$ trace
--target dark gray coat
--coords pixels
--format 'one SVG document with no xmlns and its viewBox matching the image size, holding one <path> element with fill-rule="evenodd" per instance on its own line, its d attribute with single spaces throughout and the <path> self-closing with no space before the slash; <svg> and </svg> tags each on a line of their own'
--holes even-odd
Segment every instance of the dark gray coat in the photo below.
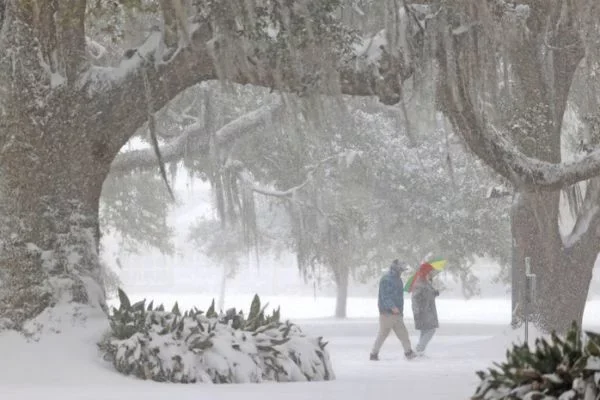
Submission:
<svg viewBox="0 0 600 400">
<path fill-rule="evenodd" d="M 415 329 L 420 330 L 424 330 L 435 329 L 439 327 L 438 318 L 435 300 L 439 293 L 428 280 L 421 280 L 416 283 L 412 290 L 412 307 L 415 324 Z"/>
</svg>

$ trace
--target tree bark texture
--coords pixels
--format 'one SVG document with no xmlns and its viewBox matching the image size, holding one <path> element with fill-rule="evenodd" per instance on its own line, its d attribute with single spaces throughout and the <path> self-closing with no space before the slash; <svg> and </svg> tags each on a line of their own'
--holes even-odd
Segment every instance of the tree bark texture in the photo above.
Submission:
<svg viewBox="0 0 600 400">
<path fill-rule="evenodd" d="M 349 282 L 349 278 L 350 272 L 347 267 L 342 266 L 336 269 L 335 275 L 336 293 L 336 301 L 335 318 L 347 318 L 347 305 Z"/>
<path fill-rule="evenodd" d="M 49 7 L 56 4 L 49 2 L 10 2 L 0 43 L 0 75 L 2 95 L 0 101 L 0 215 L 2 222 L 0 234 L 0 326 L 18 329 L 46 308 L 62 302 L 87 304 L 104 308 L 104 299 L 98 255 L 99 231 L 98 213 L 101 190 L 113 159 L 121 146 L 112 142 L 102 126 L 91 125 L 89 116 L 99 112 L 83 91 L 76 90 L 68 83 L 60 89 L 53 89 L 52 75 L 62 71 L 69 82 L 82 63 L 81 56 L 76 50 L 80 43 L 74 38 L 73 47 L 63 45 L 62 55 L 54 41 L 59 34 L 55 25 L 45 19 L 40 9 L 29 8 L 40 4 Z M 81 4 L 73 4 L 72 14 L 63 15 L 60 38 L 66 40 L 82 28 Z M 48 57 L 43 64 L 39 57 Z"/>
<path fill-rule="evenodd" d="M 511 218 L 514 252 L 515 279 L 513 290 L 517 305 L 517 321 L 523 318 L 525 291 L 525 257 L 531 258 L 532 272 L 537 275 L 537 299 L 531 308 L 536 321 L 543 330 L 565 332 L 572 322 L 581 323 L 595 259 L 600 249 L 596 229 L 589 229 L 574 241 L 564 241 L 559 230 L 559 216 L 560 187 L 542 190 L 535 185 L 535 179 L 524 182 L 522 172 L 510 166 L 510 158 L 495 144 L 486 140 L 491 136 L 492 124 L 501 125 L 523 156 L 555 164 L 561 162 L 561 142 L 562 124 L 573 77 L 584 55 L 584 51 L 575 20 L 573 5 L 546 2 L 533 5 L 527 21 L 527 33 L 505 43 L 504 62 L 511 66 L 514 82 L 506 113 L 493 121 L 481 110 L 473 99 L 473 88 L 481 85 L 481 76 L 468 70 L 473 67 L 472 56 L 477 53 L 477 39 L 454 38 L 437 53 L 443 76 L 440 88 L 443 109 L 470 149 L 497 171 L 513 182 L 516 192 Z M 590 206 L 598 204 L 597 192 L 591 188 L 585 201 Z M 485 33 L 474 32 L 472 36 L 483 42 Z M 592 223 L 597 223 L 597 217 L 592 217 Z M 590 215 L 579 215 L 583 219 Z"/>
</svg>

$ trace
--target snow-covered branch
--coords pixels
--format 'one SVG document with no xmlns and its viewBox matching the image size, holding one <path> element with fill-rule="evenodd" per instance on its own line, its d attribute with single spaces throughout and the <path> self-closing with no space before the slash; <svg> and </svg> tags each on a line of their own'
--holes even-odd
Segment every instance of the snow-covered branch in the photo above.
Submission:
<svg viewBox="0 0 600 400">
<path fill-rule="evenodd" d="M 186 88 L 204 81 L 220 79 L 240 84 L 250 84 L 293 93 L 306 93 L 312 91 L 335 95 L 339 93 L 360 96 L 375 96 L 387 104 L 394 104 L 401 100 L 401 84 L 412 75 L 413 66 L 406 63 L 403 50 L 389 51 L 385 36 L 381 34 L 375 38 L 364 40 L 364 45 L 357 45 L 353 55 L 337 55 L 328 48 L 314 49 L 313 53 L 327 54 L 326 61 L 319 61 L 318 65 L 308 57 L 300 57 L 292 62 L 283 63 L 272 60 L 270 55 L 252 51 L 258 44 L 245 41 L 243 45 L 249 55 L 227 53 L 227 43 L 220 37 L 214 35 L 211 27 L 204 23 L 193 23 L 188 26 L 190 42 L 180 41 L 177 50 L 166 49 L 162 32 L 153 32 L 140 47 L 128 52 L 117 68 L 91 67 L 82 78 L 80 83 L 86 97 L 95 99 L 98 104 L 94 108 L 110 111 L 113 115 L 102 122 L 115 126 L 110 130 L 117 136 L 114 145 L 120 148 L 146 120 L 146 105 L 143 96 L 136 95 L 143 92 L 143 70 L 147 74 L 151 85 L 156 110 L 160 109 Z"/>
<path fill-rule="evenodd" d="M 253 131 L 260 126 L 268 126 L 276 114 L 283 110 L 284 103 L 279 99 L 277 99 L 270 104 L 248 113 L 228 123 L 216 132 L 215 137 L 218 146 L 225 147 L 232 144 L 236 140 L 245 135 Z"/>
<path fill-rule="evenodd" d="M 567 248 L 571 248 L 583 240 L 590 238 L 596 242 L 597 242 L 597 237 L 595 232 L 590 232 L 589 227 L 598 225 L 593 221 L 600 219 L 600 181 L 597 177 L 596 179 L 591 180 L 587 188 L 585 198 L 583 201 L 573 228 L 570 234 L 563 239 L 564 246 Z"/>
<path fill-rule="evenodd" d="M 477 155 L 498 173 L 511 181 L 515 186 L 527 189 L 542 190 L 557 190 L 600 175 L 600 148 L 577 161 L 561 163 L 554 163 L 527 156 L 512 141 L 506 133 L 500 130 L 489 121 L 473 102 L 470 93 L 472 88 L 467 66 L 460 64 L 460 49 L 450 46 L 441 46 L 441 55 L 438 59 L 442 72 L 442 89 L 441 96 L 444 102 L 445 113 L 459 132 L 471 151 Z"/>
<path fill-rule="evenodd" d="M 203 153 L 208 151 L 208 140 L 205 133 L 201 127 L 195 127 L 187 130 L 181 135 L 168 143 L 160 147 L 162 158 L 165 163 L 175 162 L 183 158 L 186 153 Z M 144 149 L 129 151 L 119 154 L 115 159 L 111 165 L 111 173 L 126 173 L 138 169 L 143 169 L 156 167 L 158 163 L 154 149 L 150 148 L 144 148 Z"/>
<path fill-rule="evenodd" d="M 259 127 L 269 124 L 275 114 L 283 109 L 282 101 L 277 100 L 272 103 L 241 116 L 226 124 L 215 133 L 215 141 L 217 146 L 221 148 L 230 146 L 235 140 L 252 133 Z M 200 124 L 195 124 L 182 134 L 159 148 L 164 162 L 172 162 L 180 160 L 186 155 L 209 155 L 209 133 Z M 130 151 L 118 155 L 111 165 L 111 173 L 123 173 L 140 168 L 151 168 L 157 166 L 156 154 L 152 148 Z"/>
<path fill-rule="evenodd" d="M 258 185 L 253 178 L 251 173 L 247 169 L 243 169 L 239 174 L 240 179 L 253 191 L 266 196 L 282 198 L 290 200 L 294 198 L 295 194 L 313 181 L 314 173 L 319 169 L 328 163 L 345 159 L 347 163 L 351 163 L 357 153 L 353 151 L 347 151 L 327 157 L 314 165 L 308 167 L 307 170 L 306 179 L 299 184 L 284 190 L 280 190 L 268 188 Z M 241 164 L 240 162 L 236 162 L 237 164 Z"/>
<path fill-rule="evenodd" d="M 578 161 L 562 163 L 551 163 L 527 156 L 522 152 L 504 135 L 497 131 L 495 127 L 476 116 L 466 97 L 462 96 L 462 112 L 455 108 L 450 112 L 451 118 L 459 128 L 462 135 L 471 150 L 489 164 L 494 170 L 520 187 L 526 186 L 542 190 L 557 190 L 565 187 L 600 175 L 600 148 Z"/>
</svg>

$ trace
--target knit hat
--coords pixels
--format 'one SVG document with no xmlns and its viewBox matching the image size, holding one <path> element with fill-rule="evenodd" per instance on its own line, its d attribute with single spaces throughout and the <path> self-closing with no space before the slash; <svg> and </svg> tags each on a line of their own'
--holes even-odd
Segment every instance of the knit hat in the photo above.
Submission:
<svg viewBox="0 0 600 400">
<path fill-rule="evenodd" d="M 400 273 L 406 271 L 408 266 L 406 262 L 395 259 L 395 261 L 394 259 L 390 268 L 392 271 Z"/>
</svg>

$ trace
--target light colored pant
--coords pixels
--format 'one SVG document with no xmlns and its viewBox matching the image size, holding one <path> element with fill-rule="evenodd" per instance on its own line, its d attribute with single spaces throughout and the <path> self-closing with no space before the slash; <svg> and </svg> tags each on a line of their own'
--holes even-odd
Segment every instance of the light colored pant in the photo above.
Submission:
<svg viewBox="0 0 600 400">
<path fill-rule="evenodd" d="M 416 347 L 416 351 L 419 352 L 424 352 L 429 342 L 430 342 L 434 335 L 436 331 L 436 329 L 430 329 L 426 330 L 421 330 L 420 333 L 420 338 L 418 343 Z"/>
<path fill-rule="evenodd" d="M 411 350 L 411 345 L 407 329 L 403 321 L 403 317 L 401 315 L 385 314 L 381 314 L 379 318 L 379 331 L 371 353 L 372 354 L 378 354 L 383 344 L 391 332 L 393 330 L 403 346 L 405 354 Z"/>
</svg>

